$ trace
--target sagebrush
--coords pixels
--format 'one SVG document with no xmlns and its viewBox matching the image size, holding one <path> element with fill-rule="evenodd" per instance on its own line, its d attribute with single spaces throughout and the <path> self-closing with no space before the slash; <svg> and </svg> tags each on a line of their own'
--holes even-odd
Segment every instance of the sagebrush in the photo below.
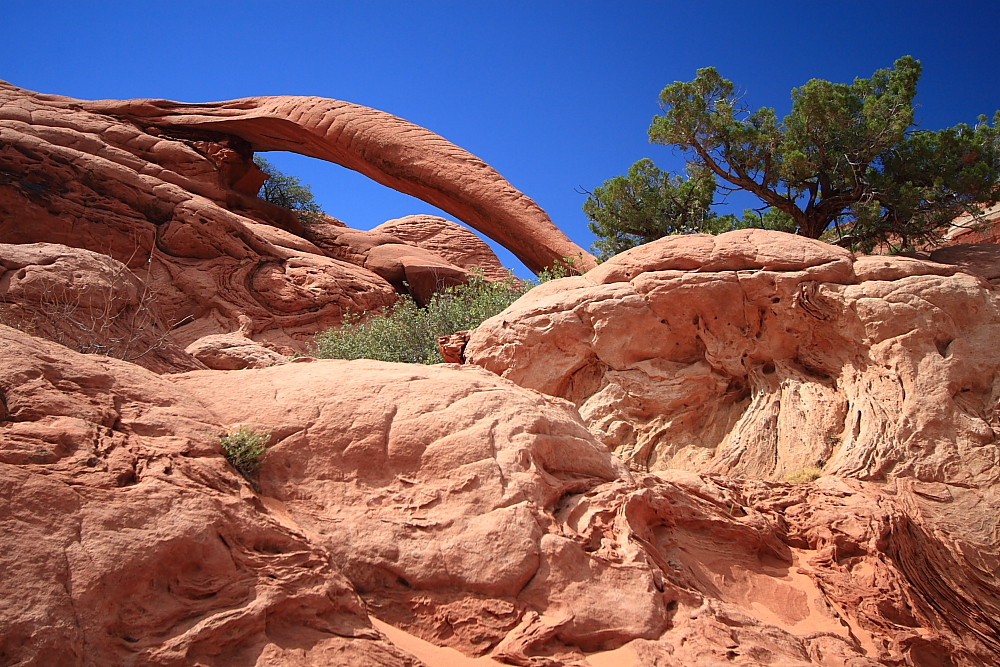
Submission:
<svg viewBox="0 0 1000 667">
<path fill-rule="evenodd" d="M 807 466 L 790 472 L 784 476 L 784 481 L 797 484 L 812 482 L 823 476 L 823 470 L 817 466 Z"/>
<path fill-rule="evenodd" d="M 393 307 L 373 313 L 348 313 L 340 327 L 330 329 L 318 335 L 309 349 L 311 355 L 319 358 L 362 359 L 426 364 L 443 363 L 437 341 L 438 337 L 474 328 L 487 319 L 501 312 L 538 283 L 521 280 L 512 275 L 504 281 L 489 281 L 481 273 L 473 272 L 465 284 L 445 288 L 434 295 L 426 306 L 420 307 L 410 295 L 403 295 Z M 572 270 L 572 261 L 567 261 L 539 275 L 540 281 L 567 276 Z"/>
<path fill-rule="evenodd" d="M 262 457 L 272 437 L 269 432 L 248 427 L 243 427 L 219 437 L 226 458 L 235 469 L 248 479 L 253 478 L 259 469 Z"/>
</svg>

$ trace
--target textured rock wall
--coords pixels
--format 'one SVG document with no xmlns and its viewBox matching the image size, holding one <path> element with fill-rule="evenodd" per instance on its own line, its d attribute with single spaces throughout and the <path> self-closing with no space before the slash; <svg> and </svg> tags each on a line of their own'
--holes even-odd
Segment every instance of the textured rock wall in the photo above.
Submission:
<svg viewBox="0 0 1000 667">
<path fill-rule="evenodd" d="M 434 133 L 388 113 L 342 101 L 313 97 L 278 96 L 250 98 L 205 104 L 189 104 L 160 100 L 142 100 L 75 102 L 85 108 L 130 119 L 147 125 L 201 129 L 232 134 L 246 140 L 258 151 L 286 150 L 344 165 L 394 189 L 422 199 L 450 213 L 508 248 L 532 270 L 536 272 L 566 257 L 578 257 L 582 268 L 589 268 L 594 262 L 592 256 L 567 238 L 536 203 L 515 188 L 486 163 Z"/>
<path fill-rule="evenodd" d="M 829 476 L 802 486 L 681 472 L 631 473 L 591 435 L 569 402 L 543 396 L 473 367 L 427 367 L 373 362 L 307 361 L 253 371 L 200 371 L 161 377 L 126 362 L 78 353 L 0 326 L 0 521 L 0 601 L 0 655 L 11 664 L 416 664 L 369 623 L 368 614 L 433 642 L 514 665 L 582 665 L 587 652 L 616 650 L 618 664 L 938 664 L 987 665 L 999 656 L 996 522 L 975 520 L 999 509 L 994 491 L 899 478 L 888 486 Z M 271 432 L 272 443 L 255 488 L 226 464 L 216 436 L 242 424 Z"/>
<path fill-rule="evenodd" d="M 296 347 L 311 334 L 338 323 L 346 307 L 364 311 L 393 303 L 396 292 L 384 279 L 351 263 L 334 259 L 295 232 L 295 216 L 280 211 L 275 226 L 274 207 L 233 189 L 231 163 L 250 156 L 248 145 L 226 135 L 170 136 L 110 115 L 84 111 L 67 99 L 32 95 L 5 85 L 0 88 L 0 241 L 11 244 L 56 243 L 107 255 L 123 263 L 155 289 L 158 314 L 181 347 L 202 336 L 237 330 L 240 316 L 251 318 L 254 337 Z"/>
<path fill-rule="evenodd" d="M 545 284 L 473 332 L 465 352 L 469 360 L 520 384 L 575 402 L 594 433 L 638 470 L 677 468 L 774 480 L 807 466 L 818 466 L 830 473 L 871 480 L 901 475 L 956 484 L 996 481 L 1000 352 L 992 343 L 1000 334 L 1000 312 L 995 291 L 985 279 L 952 266 L 906 258 L 858 257 L 828 244 L 774 232 L 740 231 L 718 236 L 670 237 L 619 255 L 588 274 Z"/>
<path fill-rule="evenodd" d="M 309 135 L 308 148 L 298 144 L 281 147 L 325 156 L 370 174 L 384 168 L 394 174 L 391 184 L 407 183 L 410 193 L 427 178 L 429 191 L 447 190 L 447 196 L 502 230 L 500 240 L 562 257 L 577 248 L 555 229 L 537 206 L 480 161 L 432 133 L 381 112 L 331 101 L 278 98 L 201 109 L 161 102 L 90 102 L 30 93 L 0 82 L 0 242 L 11 244 L 51 243 L 103 254 L 125 264 L 146 291 L 155 292 L 155 316 L 174 344 L 184 349 L 204 336 L 234 333 L 286 352 L 301 350 L 314 334 L 339 323 L 346 311 L 363 312 L 390 306 L 400 291 L 409 291 L 423 303 L 439 288 L 463 282 L 470 268 L 479 266 L 496 279 L 506 275 L 492 251 L 459 224 L 438 218 L 408 221 L 403 238 L 386 233 L 351 230 L 333 218 L 305 221 L 254 196 L 263 176 L 250 159 L 264 137 Z M 197 367 L 196 360 L 174 357 L 176 371 Z M 162 360 L 144 359 L 139 362 L 163 371 Z M 456 243 L 443 251 L 440 239 Z"/>
</svg>

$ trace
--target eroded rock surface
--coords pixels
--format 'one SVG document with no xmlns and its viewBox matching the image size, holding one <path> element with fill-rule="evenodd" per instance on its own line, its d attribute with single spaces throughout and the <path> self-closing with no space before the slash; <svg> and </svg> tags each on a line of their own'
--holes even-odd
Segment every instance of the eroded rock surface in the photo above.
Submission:
<svg viewBox="0 0 1000 667">
<path fill-rule="evenodd" d="M 241 333 L 237 333 L 209 335 L 199 339 L 187 347 L 185 351 L 208 368 L 219 370 L 237 370 L 249 368 L 263 368 L 290 361 L 288 357 L 273 349 L 255 342 Z"/>
<path fill-rule="evenodd" d="M 428 215 L 413 215 L 388 221 L 374 228 L 372 232 L 389 234 L 407 243 L 421 247 L 442 257 L 453 264 L 468 270 L 479 269 L 487 279 L 501 281 L 509 278 L 511 272 L 502 265 L 488 245 L 477 236 L 458 224 L 440 217 Z"/>
<path fill-rule="evenodd" d="M 516 665 L 585 665 L 588 653 L 609 651 L 636 664 L 771 664 L 878 665 L 989 664 L 998 655 L 997 524 L 969 519 L 1000 509 L 993 491 L 899 479 L 888 485 L 831 477 L 800 486 L 682 472 L 630 473 L 587 429 L 569 402 L 537 394 L 469 365 L 429 367 L 362 361 L 300 361 L 264 369 L 193 372 L 162 377 L 121 361 L 76 353 L 2 326 L 0 445 L 2 590 L 0 654 L 9 662 L 31 664 L 416 664 L 370 625 L 367 613 L 442 646 Z M 242 425 L 268 430 L 272 443 L 254 488 L 225 463 L 216 435 Z"/>
<path fill-rule="evenodd" d="M 304 220 L 253 197 L 260 183 L 251 152 L 295 143 L 418 189 L 425 178 L 499 216 L 538 216 L 495 172 L 456 177 L 467 154 L 397 118 L 329 100 L 265 97 L 203 106 L 154 101 L 87 103 L 0 87 L 0 506 L 0 664 L 420 665 L 394 627 L 482 661 L 535 667 L 569 665 L 993 665 L 1000 662 L 1000 500 L 997 489 L 1000 376 L 997 254 L 976 245 L 936 252 L 931 259 L 860 257 L 818 242 L 760 230 L 667 239 L 630 251 L 580 276 L 545 283 L 476 331 L 444 341 L 453 359 L 474 364 L 426 366 L 291 358 L 307 336 L 355 311 L 391 305 L 401 284 L 457 279 L 488 260 L 453 222 L 411 217 L 364 233 L 331 220 Z M 225 457 L 218 437 L 243 425 L 266 431 L 271 446 L 252 482 L 238 474 Z M 777 480 L 809 465 L 818 480 L 793 484 Z M 90 353 L 126 341 L 126 362 Z M 454 656 L 422 652 L 428 664 L 455 665 Z"/>
<path fill-rule="evenodd" d="M 904 475 L 953 485 L 996 482 L 1000 348 L 991 343 L 1000 336 L 1000 311 L 996 294 L 986 280 L 952 266 L 906 258 L 858 257 L 830 245 L 776 232 L 740 231 L 718 236 L 669 237 L 619 255 L 585 275 L 546 283 L 470 334 L 465 357 L 521 385 L 574 401 L 594 433 L 636 469 L 676 468 L 773 480 L 809 465 L 834 474 L 870 480 Z"/>
<path fill-rule="evenodd" d="M 352 230 L 330 217 L 306 220 L 255 197 L 264 174 L 251 162 L 254 150 L 288 149 L 332 159 L 415 194 L 439 193 L 457 210 L 476 215 L 503 242 L 527 248 L 538 265 L 580 250 L 554 227 L 542 211 L 485 164 L 434 134 L 379 111 L 318 98 L 264 98 L 197 108 L 160 101 L 91 102 L 31 93 L 0 82 L 0 242 L 11 244 L 52 243 L 109 255 L 141 279 L 143 291 L 155 291 L 155 316 L 180 349 L 206 336 L 230 333 L 244 317 L 253 322 L 248 339 L 302 352 L 313 335 L 341 322 L 345 313 L 377 310 L 394 304 L 399 291 L 408 290 L 422 303 L 437 289 L 466 281 L 468 271 L 481 260 L 485 271 L 497 273 L 499 262 L 485 244 L 469 240 L 472 233 L 440 218 L 405 226 L 408 237 L 429 239 L 425 227 L 439 240 L 421 245 L 389 234 Z M 454 252 L 439 253 L 442 231 L 463 245 Z M 196 368 L 196 360 L 178 358 L 174 370 Z M 310 136 L 307 147 L 293 139 Z M 157 371 L 163 364 L 149 360 Z"/>
<path fill-rule="evenodd" d="M 513 187 L 486 163 L 431 131 L 387 113 L 343 101 L 314 97 L 279 96 L 250 98 L 205 104 L 191 104 L 160 100 L 143 100 L 72 102 L 92 111 L 109 113 L 146 124 L 222 132 L 243 138 L 258 151 L 286 150 L 333 162 L 354 170 L 396 190 L 415 196 L 447 211 L 508 248 L 531 269 L 536 272 L 566 257 L 579 257 L 582 269 L 593 265 L 593 258 L 556 228 L 538 205 Z"/>
<path fill-rule="evenodd" d="M 140 364 L 155 371 L 188 370 L 205 367 L 176 345 L 167 324 L 162 320 L 158 292 L 152 284 L 120 262 L 106 255 L 58 244 L 37 243 L 16 245 L 0 243 L 0 323 L 55 341 L 77 351 L 111 356 Z"/>
<path fill-rule="evenodd" d="M 105 113 L 85 111 L 73 100 L 31 94 L 4 84 L 0 86 L 0 241 L 11 244 L 56 243 L 107 255 L 124 264 L 154 292 L 157 318 L 169 328 L 173 342 L 182 348 L 202 336 L 236 330 L 240 316 L 252 319 L 254 339 L 300 348 L 314 333 L 339 323 L 344 311 L 380 308 L 394 302 L 397 293 L 389 283 L 364 268 L 329 256 L 305 238 L 295 215 L 241 191 L 240 184 L 253 169 L 251 147 L 239 138 L 219 133 L 169 133 Z"/>
<path fill-rule="evenodd" d="M 140 664 L 301 664 L 304 655 L 316 664 L 416 665 L 370 626 L 362 601 L 323 549 L 265 512 L 246 482 L 224 461 L 217 436 L 226 431 L 197 400 L 178 391 L 173 384 L 138 366 L 114 359 L 74 353 L 59 345 L 0 326 L 0 490 L 0 566 L 5 574 L 0 580 L 0 657 L 4 664 L 47 665 Z"/>
</svg>

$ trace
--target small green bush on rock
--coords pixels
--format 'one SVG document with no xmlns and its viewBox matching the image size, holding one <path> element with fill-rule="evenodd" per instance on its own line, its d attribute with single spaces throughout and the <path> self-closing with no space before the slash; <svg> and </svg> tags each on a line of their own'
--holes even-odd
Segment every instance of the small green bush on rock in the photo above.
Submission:
<svg viewBox="0 0 1000 667">
<path fill-rule="evenodd" d="M 532 281 L 523 281 L 512 275 L 505 281 L 489 281 L 479 272 L 472 272 L 467 283 L 447 288 L 435 294 L 425 308 L 419 306 L 406 294 L 390 309 L 374 313 L 347 313 L 342 325 L 319 334 L 309 349 L 310 354 L 318 358 L 361 359 L 428 364 L 443 362 L 436 338 L 477 327 L 485 320 L 501 312 L 537 284 Z M 539 282 L 567 276 L 573 272 L 571 259 L 540 273 Z"/>
<path fill-rule="evenodd" d="M 426 307 L 419 307 L 410 295 L 403 295 L 391 309 L 369 314 L 348 313 L 341 327 L 328 330 L 318 335 L 310 349 L 310 354 L 318 358 L 363 359 L 428 364 L 443 362 L 437 343 L 437 337 L 476 327 L 486 319 L 502 311 L 533 286 L 512 276 L 507 281 L 497 282 L 488 281 L 480 274 L 473 274 L 466 284 L 446 288 L 433 296 Z"/>
<path fill-rule="evenodd" d="M 247 427 L 242 427 L 220 437 L 220 441 L 227 459 L 235 469 L 248 479 L 252 478 L 260 468 L 261 459 L 271 439 L 271 433 Z"/>
</svg>

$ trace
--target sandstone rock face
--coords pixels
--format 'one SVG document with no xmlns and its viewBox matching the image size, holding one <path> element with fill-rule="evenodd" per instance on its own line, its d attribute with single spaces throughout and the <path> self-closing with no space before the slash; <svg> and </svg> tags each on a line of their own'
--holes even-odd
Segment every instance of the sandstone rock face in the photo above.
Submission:
<svg viewBox="0 0 1000 667">
<path fill-rule="evenodd" d="M 422 305 L 428 303 L 435 292 L 466 282 L 467 272 L 462 268 L 443 260 L 438 256 L 422 248 L 399 243 L 378 245 L 370 250 L 365 261 L 365 268 L 382 277 L 395 286 L 412 294 L 417 302 Z"/>
<path fill-rule="evenodd" d="M 201 400 L 226 423 L 248 423 L 273 431 L 280 440 L 271 450 L 260 482 L 262 495 L 280 501 L 282 510 L 329 549 L 381 619 L 413 626 L 420 634 L 441 640 L 455 632 L 452 642 L 467 650 L 486 650 L 517 625 L 524 607 L 517 597 L 548 557 L 539 543 L 553 523 L 551 513 L 564 495 L 584 492 L 623 473 L 624 468 L 593 440 L 567 403 L 519 388 L 475 367 L 434 368 L 372 362 L 325 361 L 287 365 L 246 373 L 197 373 L 172 376 L 172 381 Z M 611 579 L 646 590 L 649 575 L 607 572 Z M 634 626 L 647 634 L 663 613 L 653 606 Z M 590 560 L 578 544 L 573 549 L 584 562 Z M 455 616 L 451 623 L 441 616 L 445 607 Z M 595 578 L 607 569 L 595 563 Z M 318 392 L 319 387 L 336 387 L 336 391 Z"/>
<path fill-rule="evenodd" d="M 488 245 L 468 230 L 454 222 L 436 216 L 426 215 L 412 215 L 386 222 L 373 229 L 372 232 L 389 234 L 409 244 L 415 245 L 435 253 L 453 264 L 466 270 L 477 269 L 481 270 L 487 279 L 503 281 L 510 276 L 509 270 L 504 267 Z"/>
<path fill-rule="evenodd" d="M 592 436 L 569 403 L 521 388 L 473 366 L 426 367 L 363 361 L 308 361 L 244 371 L 199 371 L 162 377 L 122 361 L 80 354 L 0 326 L 0 470 L 1 564 L 0 655 L 14 664 L 417 664 L 371 626 L 367 613 L 439 645 L 517 665 L 582 665 L 590 652 L 614 651 L 616 664 L 769 664 L 880 665 L 990 664 L 999 655 L 996 524 L 969 519 L 1000 508 L 992 491 L 898 478 L 888 486 L 830 476 L 802 486 L 681 472 L 631 473 Z M 268 431 L 272 441 L 254 488 L 224 461 L 216 435 L 244 424 Z"/>
<path fill-rule="evenodd" d="M 363 267 L 330 257 L 304 237 L 293 214 L 237 190 L 238 182 L 246 177 L 234 164 L 252 168 L 250 146 L 235 137 L 209 133 L 168 133 L 107 114 L 82 110 L 73 100 L 30 94 L 5 84 L 0 85 L 0 241 L 11 244 L 58 243 L 107 255 L 125 264 L 156 296 L 154 309 L 181 348 L 206 335 L 234 331 L 242 315 L 254 322 L 251 338 L 300 348 L 316 332 L 339 323 L 345 310 L 369 310 L 392 304 L 396 297 L 393 287 Z M 193 368 L 191 359 L 176 370 Z"/>
<path fill-rule="evenodd" d="M 177 346 L 160 315 L 156 288 L 115 259 L 98 253 L 56 244 L 35 243 L 18 245 L 0 244 L 0 322 L 60 343 L 78 351 L 116 357 L 159 371 L 205 368 Z"/>
<path fill-rule="evenodd" d="M 930 253 L 929 259 L 936 262 L 958 266 L 967 272 L 983 277 L 995 285 L 1000 277 L 1000 245 L 988 243 L 980 244 L 957 244 L 939 248 Z"/>
<path fill-rule="evenodd" d="M 384 113 L 350 104 L 310 98 L 263 98 L 201 107 L 154 101 L 91 102 L 31 93 L 0 82 L 0 242 L 12 244 L 55 243 L 108 255 L 142 278 L 142 291 L 155 291 L 155 315 L 180 349 L 205 336 L 233 332 L 242 316 L 254 322 L 249 339 L 301 351 L 314 334 L 342 322 L 345 311 L 362 312 L 389 307 L 404 288 L 425 303 L 436 289 L 465 281 L 469 269 L 478 265 L 488 272 L 500 273 L 499 262 L 486 245 L 454 223 L 432 218 L 402 224 L 398 229 L 425 245 L 389 234 L 351 230 L 333 218 L 305 223 L 297 215 L 254 197 L 263 175 L 251 160 L 254 150 L 291 149 L 330 159 L 473 218 L 502 242 L 521 248 L 540 269 L 554 258 L 579 252 L 534 203 L 479 160 L 428 131 Z M 174 371 L 198 367 L 195 359 L 177 359 Z M 288 144 L 308 135 L 311 148 Z M 161 362 L 145 358 L 139 362 L 164 371 Z M 450 252 L 442 249 L 450 239 L 458 246 Z"/>
<path fill-rule="evenodd" d="M 372 628 L 359 598 L 322 549 L 263 510 L 247 484 L 223 459 L 216 435 L 225 431 L 200 404 L 157 375 L 127 362 L 71 352 L 61 346 L 0 326 L 0 387 L 3 409 L 0 427 L 0 543 L 0 600 L 0 655 L 4 664 L 53 665 L 135 664 L 160 665 L 201 664 L 329 664 L 416 665 Z"/>
<path fill-rule="evenodd" d="M 546 283 L 470 334 L 465 358 L 521 385 L 574 401 L 595 435 L 638 470 L 676 468 L 774 480 L 807 466 L 818 466 L 829 473 L 865 479 L 905 476 L 948 484 L 993 483 L 997 480 L 1000 349 L 992 343 L 1000 333 L 998 298 L 988 282 L 955 267 L 907 258 L 855 257 L 845 250 L 792 235 L 754 230 L 711 236 L 671 237 L 625 252 L 583 276 Z"/>
<path fill-rule="evenodd" d="M 342 101 L 313 97 L 278 96 L 249 98 L 206 104 L 189 104 L 160 100 L 143 100 L 71 102 L 89 110 L 116 115 L 148 125 L 220 132 L 240 137 L 250 143 L 256 151 L 286 150 L 325 160 L 350 168 L 398 191 L 415 196 L 450 213 L 505 246 L 536 273 L 567 256 L 580 258 L 581 268 L 589 268 L 595 262 L 589 254 L 567 238 L 532 200 L 517 190 L 486 163 L 430 131 L 390 114 Z"/>
<path fill-rule="evenodd" d="M 994 205 L 983 210 L 975 217 L 967 213 L 960 216 L 953 222 L 952 226 L 945 235 L 945 244 L 996 244 L 1000 239 L 1000 205 Z"/>
<path fill-rule="evenodd" d="M 328 100 L 263 97 L 205 106 L 150 101 L 93 103 L 31 94 L 0 84 L 0 629 L 0 664 L 49 665 L 658 665 L 982 666 L 1000 664 L 1000 512 L 999 256 L 983 246 L 954 246 L 924 258 L 859 257 L 819 242 L 762 231 L 670 238 L 627 252 L 581 276 L 544 283 L 483 327 L 440 341 L 455 364 L 424 366 L 292 357 L 307 337 L 351 311 L 390 305 L 403 281 L 420 290 L 489 262 L 454 224 L 426 218 L 396 220 L 373 232 L 352 231 L 335 220 L 304 220 L 252 197 L 260 182 L 251 151 L 295 143 L 419 191 L 424 180 L 498 219 L 540 220 L 520 193 L 440 138 L 384 114 Z M 256 475 L 247 480 L 227 461 L 220 436 L 245 425 L 267 433 L 270 446 Z M 777 481 L 811 465 L 807 484 Z M 535 260 L 558 250 L 546 241 Z"/>
</svg>

